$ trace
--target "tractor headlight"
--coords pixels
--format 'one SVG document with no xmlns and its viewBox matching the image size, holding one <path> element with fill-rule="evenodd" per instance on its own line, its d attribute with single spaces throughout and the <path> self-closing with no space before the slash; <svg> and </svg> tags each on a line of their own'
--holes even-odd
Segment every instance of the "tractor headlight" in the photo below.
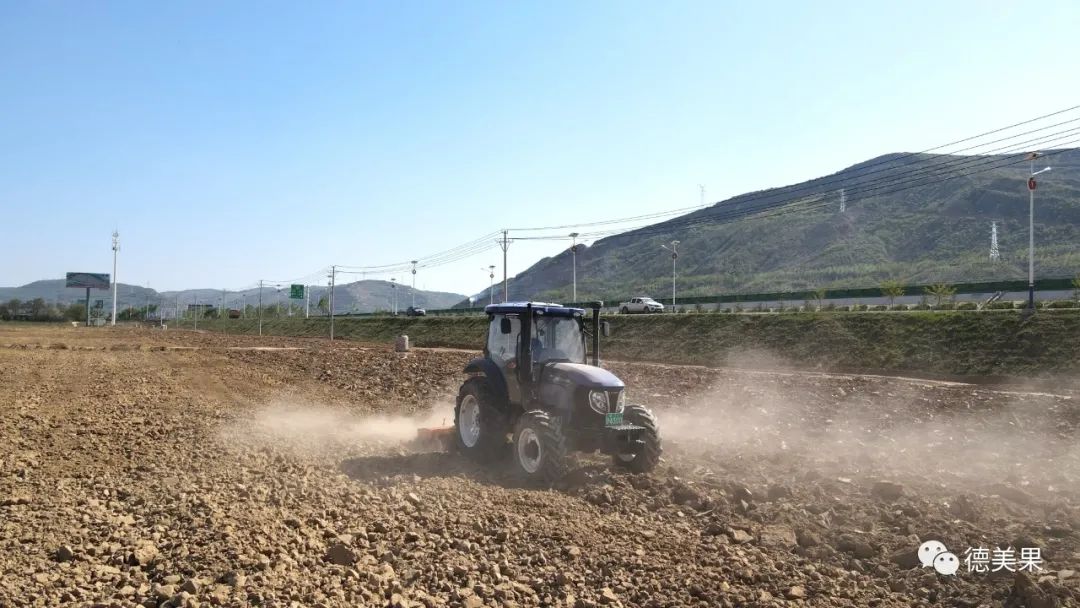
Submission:
<svg viewBox="0 0 1080 608">
<path fill-rule="evenodd" d="M 616 412 L 623 412 L 625 407 L 626 399 L 626 391 L 624 390 L 619 392 L 616 408 Z"/>
<path fill-rule="evenodd" d="M 591 408 L 598 413 L 605 414 L 609 412 L 609 403 L 607 393 L 601 390 L 591 390 L 589 393 L 589 403 Z"/>
</svg>

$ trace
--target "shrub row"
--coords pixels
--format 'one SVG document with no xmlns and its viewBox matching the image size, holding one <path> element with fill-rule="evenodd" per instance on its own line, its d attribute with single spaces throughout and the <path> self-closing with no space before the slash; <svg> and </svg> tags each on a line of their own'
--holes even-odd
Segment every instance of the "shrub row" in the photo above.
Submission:
<svg viewBox="0 0 1080 608">
<path fill-rule="evenodd" d="M 939 305 L 921 303 L 910 305 L 901 304 L 887 305 L 868 305 L 864 304 L 846 305 L 826 304 L 819 308 L 813 305 L 807 306 L 787 306 L 783 307 L 743 306 L 739 305 L 709 310 L 696 308 L 695 312 L 713 312 L 725 314 L 743 312 L 784 313 L 811 312 L 819 311 L 828 312 L 896 311 L 925 311 L 936 310 L 947 311 L 952 310 L 967 311 L 980 310 L 980 304 L 968 301 L 959 303 L 945 302 Z M 1069 309 L 1080 308 L 1080 302 L 1072 300 L 1038 302 L 1038 307 L 1044 309 Z M 995 310 L 1005 310 L 1022 309 L 1026 307 L 1026 302 L 998 301 L 986 305 L 984 309 Z M 680 313 L 689 312 L 680 309 Z"/>
</svg>

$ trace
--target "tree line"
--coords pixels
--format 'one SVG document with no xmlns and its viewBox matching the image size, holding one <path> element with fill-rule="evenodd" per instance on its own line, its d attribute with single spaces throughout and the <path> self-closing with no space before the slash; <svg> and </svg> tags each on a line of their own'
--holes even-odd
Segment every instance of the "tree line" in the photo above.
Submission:
<svg viewBox="0 0 1080 608">
<path fill-rule="evenodd" d="M 66 305 L 61 303 L 48 303 L 42 297 L 27 301 L 13 299 L 0 303 L 0 320 L 9 321 L 56 322 L 67 321 L 86 321 L 86 307 L 84 302 L 75 302 Z M 156 317 L 157 305 L 152 304 L 147 307 L 139 307 L 129 306 L 117 312 L 117 321 L 137 321 Z M 93 319 L 111 320 L 111 310 L 92 307 L 90 313 Z"/>
</svg>

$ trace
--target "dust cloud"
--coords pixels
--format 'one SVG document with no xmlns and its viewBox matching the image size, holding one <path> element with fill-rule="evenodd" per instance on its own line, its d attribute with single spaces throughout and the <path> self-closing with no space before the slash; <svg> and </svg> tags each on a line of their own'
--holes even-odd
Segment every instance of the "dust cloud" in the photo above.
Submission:
<svg viewBox="0 0 1080 608">
<path fill-rule="evenodd" d="M 1080 450 L 1076 442 L 1080 405 L 1072 396 L 1022 390 L 999 390 L 907 379 L 816 374 L 792 375 L 735 372 L 742 381 L 685 397 L 678 406 L 658 410 L 663 436 L 672 451 L 723 472 L 740 472 L 768 477 L 786 473 L 793 479 L 810 472 L 842 479 L 895 479 L 942 488 L 980 490 L 1002 483 L 1035 494 L 1049 495 L 1080 490 Z"/>
<path fill-rule="evenodd" d="M 377 448 L 403 447 L 416 438 L 418 429 L 453 425 L 454 404 L 440 401 L 423 412 L 409 416 L 403 415 L 359 414 L 342 408 L 318 404 L 301 404 L 286 400 L 278 400 L 256 409 L 250 415 L 223 428 L 219 435 L 229 443 L 240 443 L 249 447 L 267 447 L 288 451 L 298 455 L 326 455 L 339 456 L 345 453 L 362 452 Z"/>
</svg>

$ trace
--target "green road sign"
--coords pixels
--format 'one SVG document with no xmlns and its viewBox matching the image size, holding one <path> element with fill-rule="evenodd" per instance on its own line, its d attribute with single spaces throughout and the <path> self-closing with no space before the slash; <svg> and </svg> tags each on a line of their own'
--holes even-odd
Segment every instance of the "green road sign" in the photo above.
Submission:
<svg viewBox="0 0 1080 608">
<path fill-rule="evenodd" d="M 304 299 L 305 295 L 305 286 L 301 284 L 292 284 L 290 287 L 290 299 Z"/>
</svg>

